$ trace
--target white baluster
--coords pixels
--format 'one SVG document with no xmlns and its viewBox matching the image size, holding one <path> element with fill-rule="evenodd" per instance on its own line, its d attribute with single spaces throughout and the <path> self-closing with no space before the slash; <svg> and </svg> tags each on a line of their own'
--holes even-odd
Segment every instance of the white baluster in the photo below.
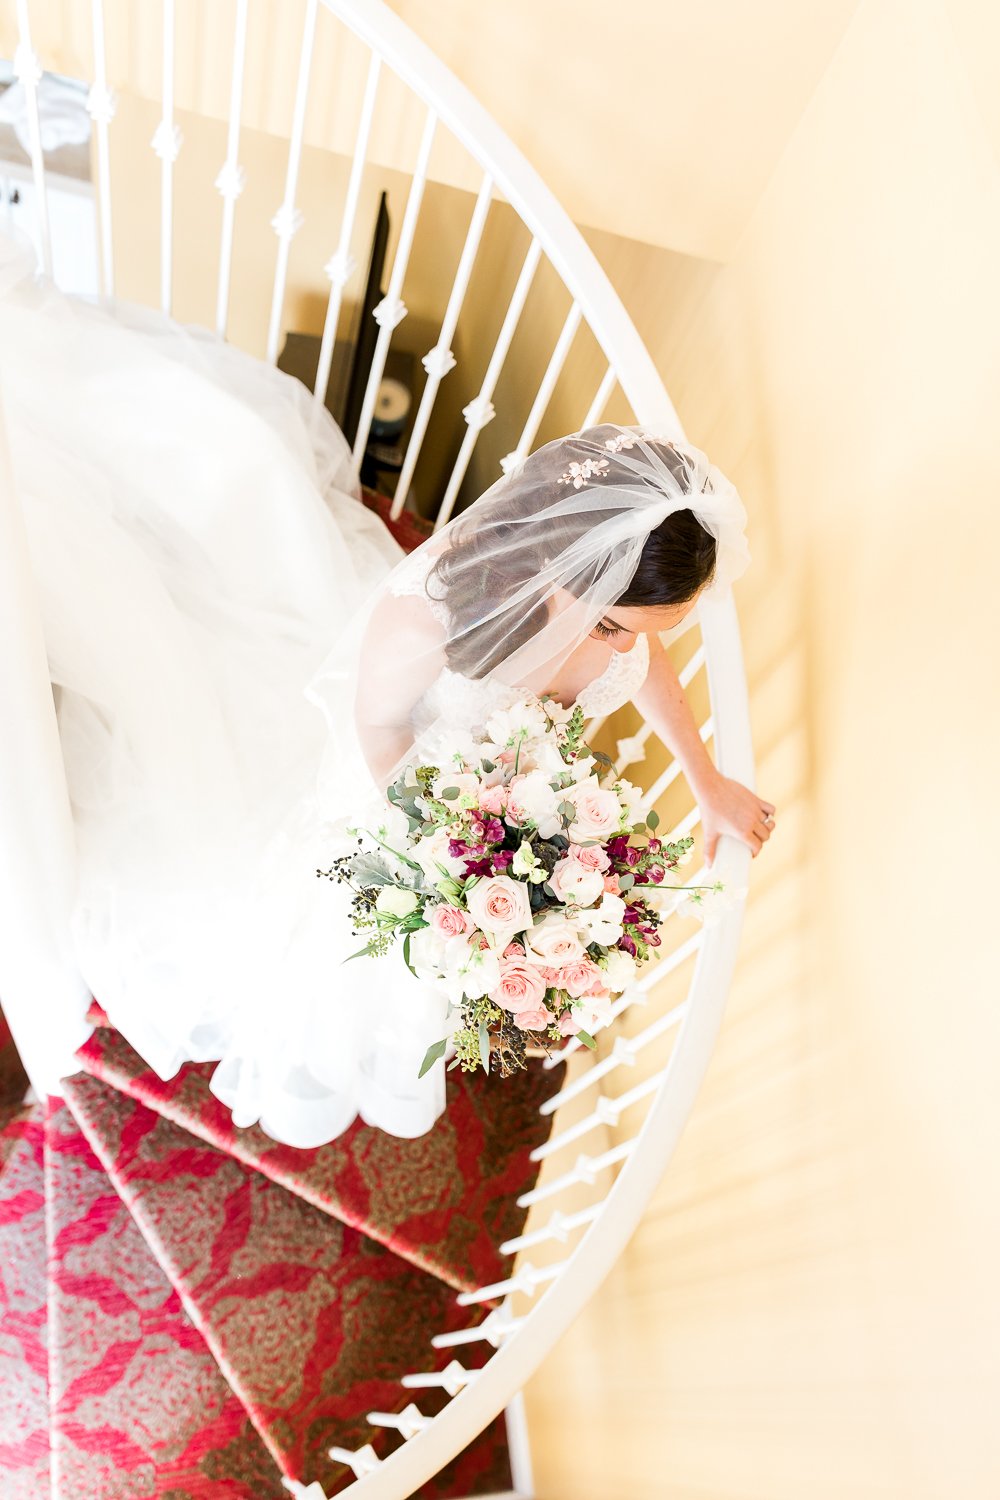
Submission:
<svg viewBox="0 0 1000 1500">
<path fill-rule="evenodd" d="M 215 180 L 215 186 L 223 198 L 223 217 L 221 237 L 216 315 L 216 329 L 221 336 L 225 336 L 227 326 L 234 230 L 235 205 L 244 190 L 246 173 L 239 165 L 238 159 L 247 34 L 247 0 L 237 0 L 233 51 L 226 159 Z"/>
<path fill-rule="evenodd" d="M 637 1143 L 637 1136 L 617 1144 L 598 1157 L 591 1157 L 584 1153 L 579 1155 L 572 1169 L 524 1194 L 517 1199 L 518 1206 L 527 1207 L 556 1195 L 565 1188 L 578 1185 L 594 1185 L 600 1172 L 626 1158 Z"/>
<path fill-rule="evenodd" d="M 650 807 L 656 803 L 681 772 L 681 762 L 675 759 L 652 785 L 645 794 L 643 801 L 643 806 Z M 711 715 L 699 726 L 699 736 L 705 744 L 714 735 L 714 723 Z"/>
<path fill-rule="evenodd" d="M 616 1098 L 600 1095 L 591 1114 L 567 1129 L 553 1136 L 529 1154 L 532 1161 L 542 1160 L 600 1125 L 615 1126 L 627 1108 L 654 1093 L 666 1075 L 665 1069 Z"/>
<path fill-rule="evenodd" d="M 106 70 L 106 53 L 103 0 L 92 0 L 92 22 L 94 65 L 94 80 L 87 96 L 87 109 L 95 128 L 97 151 L 98 191 L 101 233 L 101 248 L 102 278 L 105 295 L 114 296 L 114 274 L 109 143 L 109 128 L 117 107 L 116 97 L 108 84 Z"/>
<path fill-rule="evenodd" d="M 607 1030 L 611 1023 L 633 1004 L 646 1005 L 647 997 L 639 985 L 634 980 L 611 1005 L 607 1024 L 593 1033 L 598 1036 L 601 1031 Z M 585 1045 L 575 1036 L 567 1039 L 560 1048 L 544 1061 L 543 1068 L 549 1070 L 557 1065 L 561 1059 L 571 1055 Z"/>
<path fill-rule="evenodd" d="M 160 259 L 161 265 L 160 290 L 161 310 L 169 315 L 172 305 L 173 169 L 184 138 L 174 119 L 175 4 L 173 0 L 163 0 L 162 118 L 151 141 L 152 148 L 161 162 L 161 186 Z"/>
<path fill-rule="evenodd" d="M 41 62 L 32 45 L 27 0 L 17 0 L 17 16 L 19 40 L 14 59 L 14 72 L 24 89 L 28 123 L 30 153 L 36 202 L 35 208 L 42 251 L 42 261 L 45 272 L 51 276 L 53 267 L 46 180 L 38 111 L 38 86 L 43 72 Z"/>
<path fill-rule="evenodd" d="M 370 58 L 367 80 L 355 142 L 355 146 L 337 249 L 324 268 L 331 282 L 314 388 L 314 399 L 317 405 L 325 404 L 344 286 L 353 274 L 356 263 L 349 253 L 361 188 L 381 68 L 381 56 L 373 51 Z"/>
<path fill-rule="evenodd" d="M 609 1055 L 595 1063 L 561 1091 L 544 1102 L 539 1109 L 540 1114 L 549 1115 L 596 1084 L 620 1066 L 634 1066 L 638 1053 L 659 1036 L 679 1025 L 688 1011 L 686 1000 L 673 1008 L 632 1038 L 621 1036 L 616 1037 Z"/>
<path fill-rule="evenodd" d="M 390 514 L 394 520 L 401 514 L 440 383 L 456 363 L 450 346 L 481 240 L 492 197 L 493 179 L 486 173 L 481 185 L 436 345 L 422 359 L 427 376 L 403 465 L 397 482 Z"/>
<path fill-rule="evenodd" d="M 327 1500 L 326 1494 L 318 1481 L 314 1481 L 307 1486 L 299 1481 L 282 1475 L 281 1482 L 284 1488 L 299 1500 Z"/>
<path fill-rule="evenodd" d="M 515 1237 L 501 1244 L 500 1251 L 504 1254 L 516 1254 L 523 1250 L 554 1239 L 565 1244 L 571 1232 L 578 1228 L 593 1222 L 599 1214 L 603 1205 L 599 1202 L 570 1214 L 564 1214 L 558 1210 L 553 1211 L 547 1223 L 537 1229 Z"/>
<path fill-rule="evenodd" d="M 407 1441 L 416 1436 L 428 1426 L 432 1419 L 422 1414 L 412 1402 L 399 1413 L 376 1411 L 368 1412 L 366 1419 L 371 1426 L 395 1428 Z"/>
<path fill-rule="evenodd" d="M 480 1371 L 467 1369 L 456 1360 L 452 1360 L 442 1371 L 405 1375 L 400 1382 L 406 1388 L 418 1389 L 423 1388 L 444 1388 L 452 1398 L 476 1378 Z"/>
<path fill-rule="evenodd" d="M 353 451 L 355 470 L 359 471 L 367 445 L 373 416 L 393 331 L 408 311 L 400 296 L 415 233 L 437 121 L 436 111 L 428 108 L 416 164 L 410 186 L 405 213 L 386 295 L 374 310 L 374 317 L 380 326 L 361 410 Z"/>
<path fill-rule="evenodd" d="M 610 364 L 599 386 L 589 410 L 581 426 L 581 431 L 598 423 L 617 380 L 617 374 Z"/>
<path fill-rule="evenodd" d="M 558 340 L 549 361 L 516 448 L 501 459 L 502 472 L 507 473 L 526 458 L 533 446 L 539 426 L 567 357 L 581 319 L 582 310 L 575 300 L 571 305 Z"/>
<path fill-rule="evenodd" d="M 519 1328 L 523 1322 L 523 1318 L 515 1319 L 512 1315 L 508 1304 L 504 1303 L 500 1308 L 493 1310 L 479 1325 L 434 1336 L 431 1341 L 433 1347 L 438 1348 L 456 1347 L 478 1341 L 486 1341 L 494 1348 L 499 1348 L 503 1341 Z"/>
<path fill-rule="evenodd" d="M 458 1294 L 457 1301 L 460 1306 L 468 1306 L 490 1300 L 494 1297 L 519 1292 L 533 1296 L 538 1287 L 556 1278 L 569 1261 L 561 1261 L 542 1268 L 535 1267 L 529 1262 L 523 1263 L 512 1277 L 496 1283 L 482 1287 L 475 1291 Z"/>
<path fill-rule="evenodd" d="M 315 33 L 318 0 L 307 0 L 287 165 L 283 202 L 271 221 L 279 242 L 267 339 L 267 359 L 276 363 L 291 241 L 301 224 L 303 217 L 295 203 L 303 142 L 306 110 Z"/>
<path fill-rule="evenodd" d="M 328 1456 L 335 1461 L 350 1467 L 353 1471 L 356 1478 L 362 1478 L 367 1474 L 373 1472 L 382 1462 L 369 1443 L 357 1450 L 350 1450 L 335 1446 L 328 1449 Z"/>
<path fill-rule="evenodd" d="M 496 415 L 491 398 L 515 333 L 525 301 L 541 255 L 541 243 L 533 237 L 527 253 L 505 318 L 479 393 L 462 411 L 468 426 L 435 523 L 436 530 L 449 519 L 480 431 Z"/>
</svg>

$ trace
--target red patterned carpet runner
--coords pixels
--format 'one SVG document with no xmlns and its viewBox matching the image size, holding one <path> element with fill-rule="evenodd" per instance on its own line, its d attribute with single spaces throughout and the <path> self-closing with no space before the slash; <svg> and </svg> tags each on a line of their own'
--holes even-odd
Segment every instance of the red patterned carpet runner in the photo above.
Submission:
<svg viewBox="0 0 1000 1500">
<path fill-rule="evenodd" d="M 46 1133 L 45 1172 L 49 1214 L 50 1329 L 49 1342 L 53 1495 L 59 1500 L 103 1495 L 211 1497 L 215 1500 L 267 1500 L 280 1492 L 280 1474 L 166 1277 L 151 1256 L 135 1222 L 114 1189 L 70 1111 L 58 1101 L 50 1099 Z"/>
<path fill-rule="evenodd" d="M 528 1211 L 517 1206 L 516 1197 L 534 1187 L 539 1169 L 529 1153 L 548 1136 L 552 1119 L 538 1115 L 540 1105 L 563 1084 L 565 1065 L 546 1071 L 537 1059 L 522 1073 L 500 1082 L 481 1073 L 449 1072 L 447 1108 L 427 1134 L 411 1140 L 393 1137 L 359 1120 L 329 1145 L 308 1151 L 279 1145 L 258 1128 L 236 1129 L 229 1111 L 213 1096 L 207 1083 L 216 1064 L 185 1065 L 171 1081 L 163 1082 L 116 1032 L 101 1026 L 78 1054 L 83 1068 L 334 1216 L 462 1291 L 491 1283 L 507 1275 L 507 1264 L 495 1247 L 522 1231 Z"/>
<path fill-rule="evenodd" d="M 5 1125 L 0 1140 L 3 1149 L 0 1170 L 0 1493 L 4 1500 L 41 1500 L 49 1495 L 49 1432 L 47 1334 L 47 1291 L 43 1160 L 44 1108 L 39 1105 Z"/>
<path fill-rule="evenodd" d="M 401 1410 L 411 1395 L 397 1384 L 406 1372 L 442 1368 L 450 1353 L 431 1349 L 431 1335 L 473 1323 L 483 1310 L 461 1309 L 447 1285 L 133 1100 L 90 1078 L 78 1077 L 66 1082 L 67 1099 L 93 1148 L 215 1358 L 284 1473 L 307 1482 L 317 1478 L 329 1494 L 347 1475 L 325 1453 L 331 1444 L 356 1449 L 372 1438 L 364 1416 L 372 1409 Z M 510 1488 L 505 1449 L 493 1443 L 493 1454 L 479 1454 L 488 1491 Z M 383 1454 L 395 1443 L 385 1434 Z"/>
</svg>

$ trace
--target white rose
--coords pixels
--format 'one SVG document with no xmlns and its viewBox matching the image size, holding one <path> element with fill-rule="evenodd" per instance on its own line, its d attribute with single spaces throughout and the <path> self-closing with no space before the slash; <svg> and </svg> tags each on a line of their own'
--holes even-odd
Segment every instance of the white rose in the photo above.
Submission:
<svg viewBox="0 0 1000 1500">
<path fill-rule="evenodd" d="M 464 876 L 465 868 L 465 859 L 450 854 L 448 846 L 450 837 L 446 830 L 438 830 L 433 835 L 420 839 L 411 851 L 411 856 L 421 867 L 429 884 L 435 886 L 442 880 L 441 865 L 447 871 L 448 875 L 456 878 Z"/>
<path fill-rule="evenodd" d="M 399 918 L 404 918 L 412 913 L 419 904 L 419 899 L 415 892 L 390 885 L 382 888 L 375 902 L 375 906 L 378 911 L 393 915 Z"/>
<path fill-rule="evenodd" d="M 599 907 L 579 911 L 574 918 L 575 924 L 584 935 L 586 943 L 597 943 L 610 946 L 618 942 L 622 935 L 622 921 L 625 910 L 625 902 L 619 896 L 606 892 Z"/>
<path fill-rule="evenodd" d="M 637 966 L 633 957 L 622 949 L 613 948 L 608 951 L 606 972 L 607 978 L 607 987 L 614 992 L 622 992 L 635 976 Z"/>
<path fill-rule="evenodd" d="M 494 941 L 508 940 L 516 933 L 531 925 L 532 917 L 528 889 L 524 883 L 503 875 L 481 878 L 468 893 L 466 900 L 467 908 L 472 919 L 481 930 L 492 936 Z"/>
<path fill-rule="evenodd" d="M 444 967 L 444 952 L 446 940 L 430 926 L 416 930 L 410 937 L 410 964 L 420 978 L 426 981 L 436 981 L 441 978 Z"/>
<path fill-rule="evenodd" d="M 531 930 L 525 933 L 525 955 L 531 961 L 554 968 L 583 956 L 585 950 L 575 927 L 557 912 L 549 912 L 536 921 Z"/>
<path fill-rule="evenodd" d="M 570 827 L 570 835 L 575 841 L 582 842 L 588 840 L 604 841 L 620 831 L 622 823 L 622 808 L 617 794 L 613 791 L 602 788 L 594 775 L 561 792 L 561 799 L 573 804 L 576 812 Z"/>
<path fill-rule="evenodd" d="M 510 784 L 509 811 L 517 819 L 537 825 L 540 836 L 546 839 L 562 829 L 562 821 L 558 809 L 564 793 L 552 787 L 549 775 L 544 770 L 535 770 L 514 777 Z"/>
</svg>

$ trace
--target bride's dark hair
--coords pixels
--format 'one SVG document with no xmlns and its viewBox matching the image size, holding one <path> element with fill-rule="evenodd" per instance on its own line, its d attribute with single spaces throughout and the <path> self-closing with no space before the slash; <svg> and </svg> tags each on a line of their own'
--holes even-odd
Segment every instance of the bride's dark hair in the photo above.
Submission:
<svg viewBox="0 0 1000 1500">
<path fill-rule="evenodd" d="M 478 526 L 474 504 L 456 523 L 450 545 L 442 551 L 427 575 L 427 592 L 447 607 L 452 624 L 445 652 L 451 670 L 482 676 L 541 629 L 549 614 L 545 603 L 530 608 L 514 623 L 503 611 L 481 618 L 483 599 L 506 599 L 530 579 L 542 556 L 560 552 L 606 512 L 601 510 L 599 484 L 594 486 L 594 507 L 553 518 L 548 506 L 556 506 L 566 493 L 552 468 L 552 443 L 527 456 L 519 472 L 526 477 L 524 506 L 518 511 L 515 495 L 509 498 L 512 534 L 516 524 L 519 545 L 505 552 L 497 547 L 497 525 L 486 530 Z M 712 578 L 716 567 L 716 540 L 690 508 L 677 509 L 648 534 L 630 584 L 615 602 L 627 608 L 651 608 L 689 603 Z M 692 492 L 694 467 L 686 454 L 665 440 L 649 442 L 685 494 Z M 589 446 L 576 451 L 586 453 L 621 429 L 604 423 L 579 433 Z M 572 436 L 558 445 L 561 463 L 574 453 Z M 469 590 L 470 575 L 477 577 L 476 591 Z"/>
</svg>

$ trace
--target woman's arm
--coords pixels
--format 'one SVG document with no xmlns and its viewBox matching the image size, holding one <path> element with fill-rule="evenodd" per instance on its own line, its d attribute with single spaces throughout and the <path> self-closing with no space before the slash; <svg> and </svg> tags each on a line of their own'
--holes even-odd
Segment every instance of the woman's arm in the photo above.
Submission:
<svg viewBox="0 0 1000 1500">
<path fill-rule="evenodd" d="M 775 812 L 774 806 L 743 785 L 718 771 L 707 751 L 673 665 L 658 636 L 652 633 L 648 636 L 650 667 L 644 683 L 634 700 L 642 715 L 680 763 L 701 811 L 705 858 L 708 865 L 713 863 L 720 835 L 730 834 L 747 843 L 755 857 L 773 830 L 764 820 Z"/>
<path fill-rule="evenodd" d="M 355 705 L 355 721 L 362 752 L 377 786 L 383 787 L 413 744 L 412 709 L 445 665 L 442 629 L 420 597 L 387 595 L 374 609 L 361 646 Z"/>
</svg>

